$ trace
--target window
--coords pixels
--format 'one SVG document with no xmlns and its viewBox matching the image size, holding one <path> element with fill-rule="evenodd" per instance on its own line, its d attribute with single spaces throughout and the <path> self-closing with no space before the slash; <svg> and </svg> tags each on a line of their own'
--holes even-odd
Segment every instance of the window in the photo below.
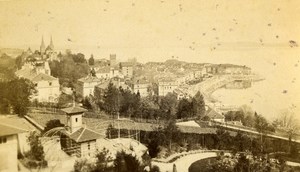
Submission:
<svg viewBox="0 0 300 172">
<path fill-rule="evenodd" d="M 90 143 L 88 143 L 88 150 L 90 150 Z"/>
<path fill-rule="evenodd" d="M 52 86 L 52 82 L 49 82 L 49 86 Z"/>
<path fill-rule="evenodd" d="M 75 118 L 75 121 L 78 122 L 78 118 Z"/>
<path fill-rule="evenodd" d="M 0 137 L 0 144 L 2 144 L 3 142 L 3 144 L 7 142 L 7 138 L 5 137 Z"/>
</svg>

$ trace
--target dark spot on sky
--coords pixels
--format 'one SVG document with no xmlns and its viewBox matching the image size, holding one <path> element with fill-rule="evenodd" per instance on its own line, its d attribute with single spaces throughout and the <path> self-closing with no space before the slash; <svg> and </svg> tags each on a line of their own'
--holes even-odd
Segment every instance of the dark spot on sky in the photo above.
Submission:
<svg viewBox="0 0 300 172">
<path fill-rule="evenodd" d="M 284 91 L 281 93 L 285 94 L 289 91 L 285 90 L 282 90 Z"/>
</svg>

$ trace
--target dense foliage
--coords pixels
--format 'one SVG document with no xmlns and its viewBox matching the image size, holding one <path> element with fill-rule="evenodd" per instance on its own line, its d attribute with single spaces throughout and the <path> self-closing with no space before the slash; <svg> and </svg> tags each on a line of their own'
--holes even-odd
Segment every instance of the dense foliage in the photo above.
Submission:
<svg viewBox="0 0 300 172">
<path fill-rule="evenodd" d="M 97 88 L 95 89 L 93 102 L 96 102 L 100 109 L 104 110 L 114 118 L 119 112 L 120 116 L 131 118 L 138 120 L 157 120 L 168 120 L 172 118 L 183 119 L 195 118 L 197 117 L 204 116 L 205 112 L 205 103 L 202 95 L 198 92 L 194 98 L 190 99 L 184 98 L 180 100 L 177 99 L 177 95 L 173 93 L 169 93 L 163 97 L 158 97 L 155 95 L 150 95 L 146 97 L 141 98 L 139 93 L 133 93 L 129 90 L 115 87 L 113 83 L 109 83 L 107 88 L 103 91 L 101 91 Z"/>
<path fill-rule="evenodd" d="M 14 72 L 16 68 L 15 64 L 15 60 L 11 57 L 5 54 L 2 54 L 0 57 L 0 81 L 3 80 L 10 80 L 14 78 L 15 76 L 14 77 Z"/>
<path fill-rule="evenodd" d="M 62 56 L 61 61 L 51 61 L 49 64 L 51 71 L 53 76 L 59 78 L 59 81 L 61 85 L 74 88 L 77 88 L 77 80 L 88 75 L 90 71 L 89 72 L 89 67 L 85 58 L 83 54 L 80 53 L 76 54 L 68 53 L 63 55 Z"/>
<path fill-rule="evenodd" d="M 54 119 L 52 120 L 51 120 L 47 122 L 43 132 L 44 133 L 54 128 L 59 127 L 64 127 L 64 124 L 61 123 L 59 119 Z"/>
<path fill-rule="evenodd" d="M 36 89 L 35 91 L 34 86 L 29 80 L 23 79 L 16 79 L 6 82 L 0 82 L 0 109 L 0 113 L 10 113 L 10 112 L 12 108 L 13 112 L 21 116 L 26 115 L 28 111 L 28 107 L 30 104 L 30 99 L 32 95 L 36 93 Z"/>
</svg>

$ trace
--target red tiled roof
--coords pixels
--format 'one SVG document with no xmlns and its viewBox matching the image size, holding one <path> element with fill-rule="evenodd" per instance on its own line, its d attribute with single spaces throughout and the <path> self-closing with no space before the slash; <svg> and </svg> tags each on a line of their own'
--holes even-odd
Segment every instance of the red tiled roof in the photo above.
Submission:
<svg viewBox="0 0 300 172">
<path fill-rule="evenodd" d="M 70 137 L 70 138 L 78 143 L 83 142 L 94 140 L 101 138 L 103 138 L 105 137 L 96 132 L 87 128 L 83 128 L 83 127 L 79 129 L 75 132 L 68 136 Z"/>
<path fill-rule="evenodd" d="M 24 130 L 10 126 L 4 124 L 0 124 L 0 136 L 5 136 L 12 135 L 20 133 L 26 132 L 26 130 Z"/>
<path fill-rule="evenodd" d="M 76 107 L 71 107 L 62 109 L 62 111 L 68 114 L 74 114 L 86 112 L 87 110 L 83 108 L 79 107 L 74 106 Z"/>
</svg>

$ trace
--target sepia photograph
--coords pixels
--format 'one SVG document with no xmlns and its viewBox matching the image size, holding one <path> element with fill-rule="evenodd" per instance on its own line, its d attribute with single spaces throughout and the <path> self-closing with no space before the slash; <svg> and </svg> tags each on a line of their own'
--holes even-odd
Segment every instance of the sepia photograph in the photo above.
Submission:
<svg viewBox="0 0 300 172">
<path fill-rule="evenodd" d="M 300 172 L 300 0 L 83 0 L 0 0 L 0 172 Z"/>
</svg>

